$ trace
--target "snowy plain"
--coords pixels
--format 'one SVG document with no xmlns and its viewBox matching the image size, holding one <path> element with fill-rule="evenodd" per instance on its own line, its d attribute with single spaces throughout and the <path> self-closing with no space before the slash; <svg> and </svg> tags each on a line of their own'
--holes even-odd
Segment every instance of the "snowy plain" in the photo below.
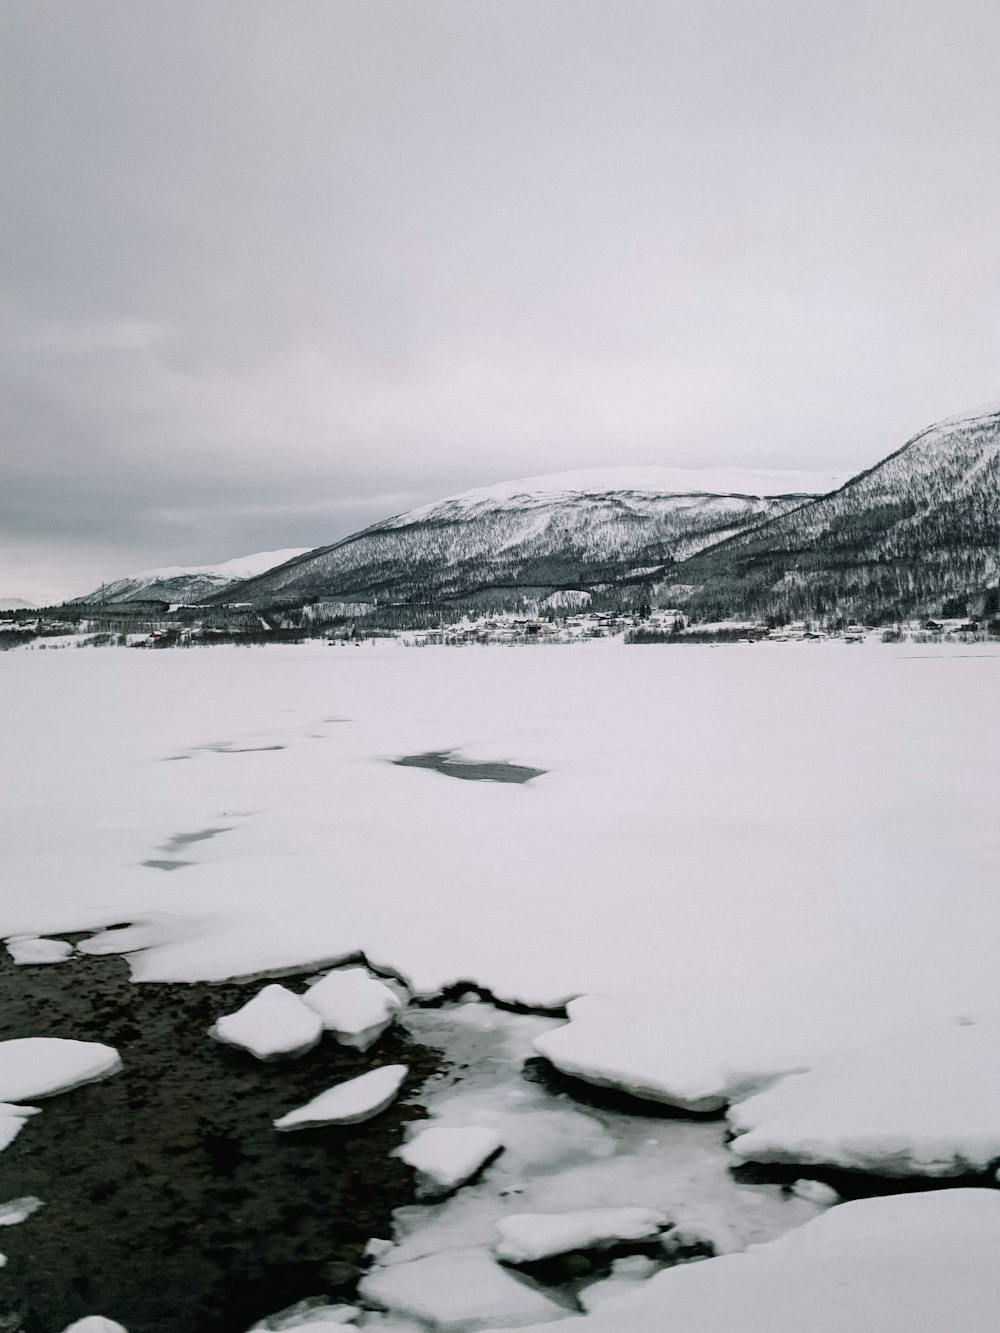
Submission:
<svg viewBox="0 0 1000 1333">
<path fill-rule="evenodd" d="M 599 644 L 566 649 L 232 648 L 155 653 L 112 649 L 4 655 L 0 708 L 8 756 L 1 934 L 48 934 L 107 927 L 82 946 L 90 953 L 128 953 L 136 980 L 210 980 L 267 973 L 363 955 L 424 995 L 470 980 L 503 999 L 552 1008 L 585 993 L 620 1002 L 623 1038 L 655 1019 L 658 1043 L 743 1071 L 795 1067 L 851 1043 L 999 1007 L 994 951 L 1000 917 L 995 801 L 1000 775 L 1000 720 L 994 702 L 1000 655 L 987 650 L 801 644 L 665 649 Z M 434 750 L 546 769 L 529 784 L 466 782 L 390 760 Z"/>
<path fill-rule="evenodd" d="M 425 998 L 462 984 L 551 1014 L 519 1018 L 524 1039 L 573 1074 L 699 1110 L 742 1102 L 776 1075 L 809 1068 L 858 1071 L 852 1050 L 880 1042 L 923 1061 L 912 1082 L 935 1079 L 931 1032 L 975 1033 L 968 1096 L 985 1100 L 1000 991 L 995 962 L 1000 919 L 995 794 L 1000 784 L 1000 716 L 994 706 L 1000 659 L 995 648 L 841 643 L 647 647 L 604 642 L 555 649 L 298 647 L 10 652 L 0 659 L 0 712 L 9 754 L 0 935 L 41 938 L 87 930 L 86 953 L 126 953 L 135 980 L 186 981 L 277 975 L 362 957 Z M 437 1125 L 494 1129 L 505 1146 L 485 1177 L 436 1208 L 402 1219 L 400 1245 L 368 1286 L 405 1285 L 413 1263 L 447 1264 L 464 1244 L 476 1287 L 502 1215 L 677 1204 L 691 1212 L 701 1191 L 717 1253 L 803 1225 L 818 1209 L 801 1196 L 779 1204 L 728 1182 L 720 1122 L 678 1121 L 668 1151 L 648 1131 L 627 1150 L 598 1123 L 508 1083 L 509 1102 L 471 1088 L 434 1110 Z M 544 770 L 529 782 L 457 781 L 446 773 L 393 761 L 430 752 Z M 947 1135 L 992 1134 L 987 1106 L 934 1122 L 934 1154 L 984 1163 Z M 823 1122 L 833 1163 L 853 1124 Z"/>
</svg>

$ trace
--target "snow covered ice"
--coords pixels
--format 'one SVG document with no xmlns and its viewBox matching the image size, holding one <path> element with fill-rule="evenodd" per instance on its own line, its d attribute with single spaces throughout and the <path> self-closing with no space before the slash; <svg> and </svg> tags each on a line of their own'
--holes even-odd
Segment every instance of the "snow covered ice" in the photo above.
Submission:
<svg viewBox="0 0 1000 1333">
<path fill-rule="evenodd" d="M 210 1035 L 223 1043 L 245 1049 L 262 1061 L 298 1056 L 312 1049 L 322 1037 L 323 1025 L 317 1013 L 298 996 L 280 984 L 270 984 L 234 1013 L 220 1017 L 210 1030 Z"/>
<path fill-rule="evenodd" d="M 117 1073 L 122 1067 L 117 1051 L 101 1043 L 58 1038 L 32 1037 L 0 1041 L 0 1101 L 17 1102 L 47 1097 Z"/>
<path fill-rule="evenodd" d="M 459 1249 L 373 1269 L 359 1284 L 359 1295 L 368 1304 L 406 1318 L 412 1318 L 441 1333 L 473 1333 L 491 1327 L 515 1328 L 568 1316 L 573 1312 L 534 1284 L 497 1264 L 484 1251 Z"/>
<path fill-rule="evenodd" d="M 1000 1020 L 930 1025 L 921 1031 L 883 1040 L 819 1063 L 807 1072 L 790 1076 L 730 1109 L 729 1120 L 736 1134 L 730 1148 L 741 1160 L 833 1166 L 887 1176 L 924 1176 L 940 1178 L 980 1173 L 1000 1157 Z"/>
<path fill-rule="evenodd" d="M 73 954 L 73 946 L 65 941 L 42 938 L 35 936 L 10 937 L 6 942 L 7 949 L 14 963 L 20 965 L 50 964 L 64 961 Z"/>
<path fill-rule="evenodd" d="M 423 1193 L 446 1193 L 469 1181 L 502 1147 L 502 1140 L 494 1129 L 475 1126 L 432 1126 L 422 1129 L 407 1143 L 397 1150 L 397 1156 L 416 1170 L 418 1183 Z"/>
<path fill-rule="evenodd" d="M 657 1210 L 633 1207 L 589 1209 L 557 1214 L 515 1214 L 501 1220 L 497 1225 L 499 1237 L 494 1247 L 497 1257 L 507 1263 L 528 1264 L 573 1251 L 609 1248 L 622 1241 L 639 1241 L 655 1238 L 668 1224 L 668 1216 Z"/>
<path fill-rule="evenodd" d="M 988 1190 L 951 1189 L 856 1201 L 839 1206 L 778 1239 L 737 1254 L 666 1269 L 623 1296 L 600 1304 L 594 1313 L 565 1322 L 565 1333 L 714 1333 L 933 1333 L 960 1328 L 963 1333 L 993 1333 L 1000 1324 L 1000 1277 L 995 1257 L 1000 1243 L 1000 1193 Z M 540 1320 L 531 1333 L 539 1333 L 548 1326 Z"/>
<path fill-rule="evenodd" d="M 62 1333 L 128 1333 L 125 1329 L 115 1321 L 99 1316 L 89 1316 L 75 1322 L 66 1328 Z"/>
<path fill-rule="evenodd" d="M 274 1121 L 275 1128 L 284 1131 L 298 1130 L 328 1124 L 354 1124 L 370 1119 L 388 1107 L 395 1098 L 407 1073 L 407 1065 L 396 1064 L 381 1067 L 339 1084 L 323 1092 L 309 1102 Z"/>
<path fill-rule="evenodd" d="M 303 995 L 303 1001 L 319 1015 L 323 1025 L 340 1043 L 362 1051 L 367 1051 L 393 1021 L 400 1007 L 400 1001 L 393 991 L 362 967 L 337 969 L 311 985 Z"/>
</svg>

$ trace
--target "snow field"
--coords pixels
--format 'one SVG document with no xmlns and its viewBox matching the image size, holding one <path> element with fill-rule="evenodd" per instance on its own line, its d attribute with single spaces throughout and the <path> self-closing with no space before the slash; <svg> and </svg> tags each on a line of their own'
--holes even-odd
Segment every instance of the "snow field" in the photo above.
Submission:
<svg viewBox="0 0 1000 1333">
<path fill-rule="evenodd" d="M 10 937 L 6 942 L 8 952 L 13 962 L 18 965 L 49 964 L 64 961 L 73 954 L 73 946 L 65 941 L 41 938 L 36 936 Z"/>
</svg>

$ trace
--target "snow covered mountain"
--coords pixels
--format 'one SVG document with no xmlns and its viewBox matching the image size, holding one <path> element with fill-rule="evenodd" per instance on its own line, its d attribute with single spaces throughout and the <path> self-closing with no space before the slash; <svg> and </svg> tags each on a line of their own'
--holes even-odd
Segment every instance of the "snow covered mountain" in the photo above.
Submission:
<svg viewBox="0 0 1000 1333">
<path fill-rule="evenodd" d="M 393 517 L 206 599 L 215 602 L 232 600 L 293 605 L 324 600 L 427 604 L 457 601 L 490 606 L 513 605 L 566 590 L 649 584 L 672 564 L 732 534 L 789 511 L 844 482 L 847 475 L 714 469 L 700 471 L 649 467 L 578 471 L 536 477 L 468 491 Z"/>
<path fill-rule="evenodd" d="M 76 603 L 104 602 L 119 603 L 142 599 L 153 599 L 176 603 L 196 603 L 214 593 L 220 593 L 237 583 L 260 574 L 303 554 L 307 548 L 288 548 L 235 558 L 217 565 L 194 567 L 166 567 L 150 570 L 106 584 L 86 595 L 71 600 Z"/>
<path fill-rule="evenodd" d="M 686 561 L 659 594 L 670 605 L 681 603 L 705 619 L 731 614 L 785 614 L 794 619 L 841 614 L 851 617 L 890 620 L 916 614 L 1000 614 L 1000 408 L 1000 403 L 934 424 L 871 469 L 857 475 L 841 489 Z"/>
</svg>

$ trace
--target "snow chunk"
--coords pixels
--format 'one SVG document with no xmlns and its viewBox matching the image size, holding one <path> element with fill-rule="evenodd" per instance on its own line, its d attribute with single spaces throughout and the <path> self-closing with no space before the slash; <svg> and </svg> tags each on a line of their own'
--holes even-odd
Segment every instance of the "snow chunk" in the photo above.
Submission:
<svg viewBox="0 0 1000 1333">
<path fill-rule="evenodd" d="M 395 1154 L 416 1170 L 418 1183 L 423 1193 L 448 1193 L 470 1180 L 503 1146 L 499 1135 L 493 1129 L 482 1127 L 444 1127 L 433 1126 L 423 1129 L 408 1143 L 396 1150 Z"/>
<path fill-rule="evenodd" d="M 328 1089 L 304 1105 L 286 1114 L 273 1122 L 276 1129 L 283 1131 L 295 1130 L 327 1124 L 354 1124 L 370 1119 L 388 1107 L 395 1098 L 408 1071 L 407 1065 L 397 1064 L 378 1068 Z"/>
<path fill-rule="evenodd" d="M 361 1280 L 358 1293 L 367 1302 L 402 1317 L 418 1320 L 443 1333 L 470 1333 L 489 1328 L 517 1328 L 567 1317 L 571 1312 L 528 1281 L 505 1270 L 481 1250 L 454 1250 L 376 1269 Z"/>
<path fill-rule="evenodd" d="M 324 1028 L 332 1033 L 340 1043 L 366 1052 L 394 1019 L 400 1007 L 398 996 L 386 985 L 370 975 L 364 967 L 354 967 L 333 971 L 309 987 L 302 997 L 304 1002 L 319 1015 Z"/>
<path fill-rule="evenodd" d="M 9 1146 L 23 1127 L 25 1120 L 30 1117 L 39 1113 L 39 1108 L 0 1103 L 0 1151 Z"/>
<path fill-rule="evenodd" d="M 9 937 L 6 942 L 7 948 L 13 962 L 18 965 L 49 964 L 64 961 L 72 955 L 75 946 L 65 941 L 34 936 Z"/>
<path fill-rule="evenodd" d="M 963 1333 L 995 1333 L 1000 1317 L 1000 1301 L 995 1258 L 1000 1241 L 1000 1193 L 984 1189 L 947 1189 L 931 1192 L 867 1199 L 846 1203 L 769 1243 L 751 1246 L 746 1252 L 666 1269 L 639 1286 L 635 1292 L 564 1325 L 567 1333 L 734 1333 L 776 1333 L 939 1333 L 960 1323 Z M 530 1333 L 542 1333 L 547 1325 L 537 1324 Z"/>
<path fill-rule="evenodd" d="M 808 1072 L 790 1076 L 730 1109 L 730 1120 L 738 1136 L 730 1146 L 740 1160 L 831 1165 L 893 1177 L 918 1176 L 941 1178 L 981 1172 L 1000 1155 L 1000 1019 L 987 1022 L 937 1025 L 907 1036 L 884 1040 L 821 1062 Z"/>
<path fill-rule="evenodd" d="M 220 1017 L 209 1031 L 209 1035 L 223 1043 L 245 1049 L 262 1061 L 301 1055 L 314 1047 L 322 1036 L 322 1024 L 317 1014 L 298 996 L 279 984 L 270 984 L 234 1013 Z"/>
<path fill-rule="evenodd" d="M 25 1196 L 10 1201 L 0 1206 L 0 1226 L 8 1226 L 20 1224 L 37 1211 L 43 1206 L 43 1201 L 35 1196 Z"/>
<path fill-rule="evenodd" d="M 619 1088 L 635 1096 L 693 1112 L 712 1112 L 724 1107 L 732 1090 L 784 1069 L 734 1070 L 713 1053 L 687 1021 L 683 1024 L 648 1012 L 648 1006 L 636 1001 L 621 1001 L 587 994 L 567 1004 L 568 1023 L 536 1037 L 533 1048 L 563 1072 L 599 1086 Z"/>
<path fill-rule="evenodd" d="M 636 1207 L 608 1207 L 579 1210 L 575 1212 L 547 1214 L 542 1213 L 513 1215 L 498 1221 L 497 1228 L 500 1238 L 494 1247 L 497 1257 L 509 1263 L 523 1264 L 578 1250 L 607 1248 L 623 1241 L 639 1241 L 655 1237 L 670 1221 L 658 1210 Z"/>
<path fill-rule="evenodd" d="M 123 1066 L 116 1049 L 101 1043 L 58 1038 L 32 1037 L 0 1041 L 0 1101 L 14 1102 L 50 1096 L 116 1074 Z"/>
<path fill-rule="evenodd" d="M 620 1258 L 612 1263 L 610 1276 L 589 1284 L 579 1291 L 579 1300 L 585 1311 L 589 1313 L 605 1302 L 631 1293 L 639 1283 L 648 1279 L 662 1267 L 653 1260 L 643 1255 L 634 1255 Z"/>
<path fill-rule="evenodd" d="M 128 1333 L 122 1326 L 114 1321 L 101 1316 L 89 1316 L 75 1322 L 66 1328 L 62 1333 Z"/>
<path fill-rule="evenodd" d="M 815 1179 L 801 1178 L 793 1183 L 790 1189 L 791 1194 L 821 1207 L 835 1206 L 841 1202 L 841 1195 L 831 1186 Z"/>
</svg>

